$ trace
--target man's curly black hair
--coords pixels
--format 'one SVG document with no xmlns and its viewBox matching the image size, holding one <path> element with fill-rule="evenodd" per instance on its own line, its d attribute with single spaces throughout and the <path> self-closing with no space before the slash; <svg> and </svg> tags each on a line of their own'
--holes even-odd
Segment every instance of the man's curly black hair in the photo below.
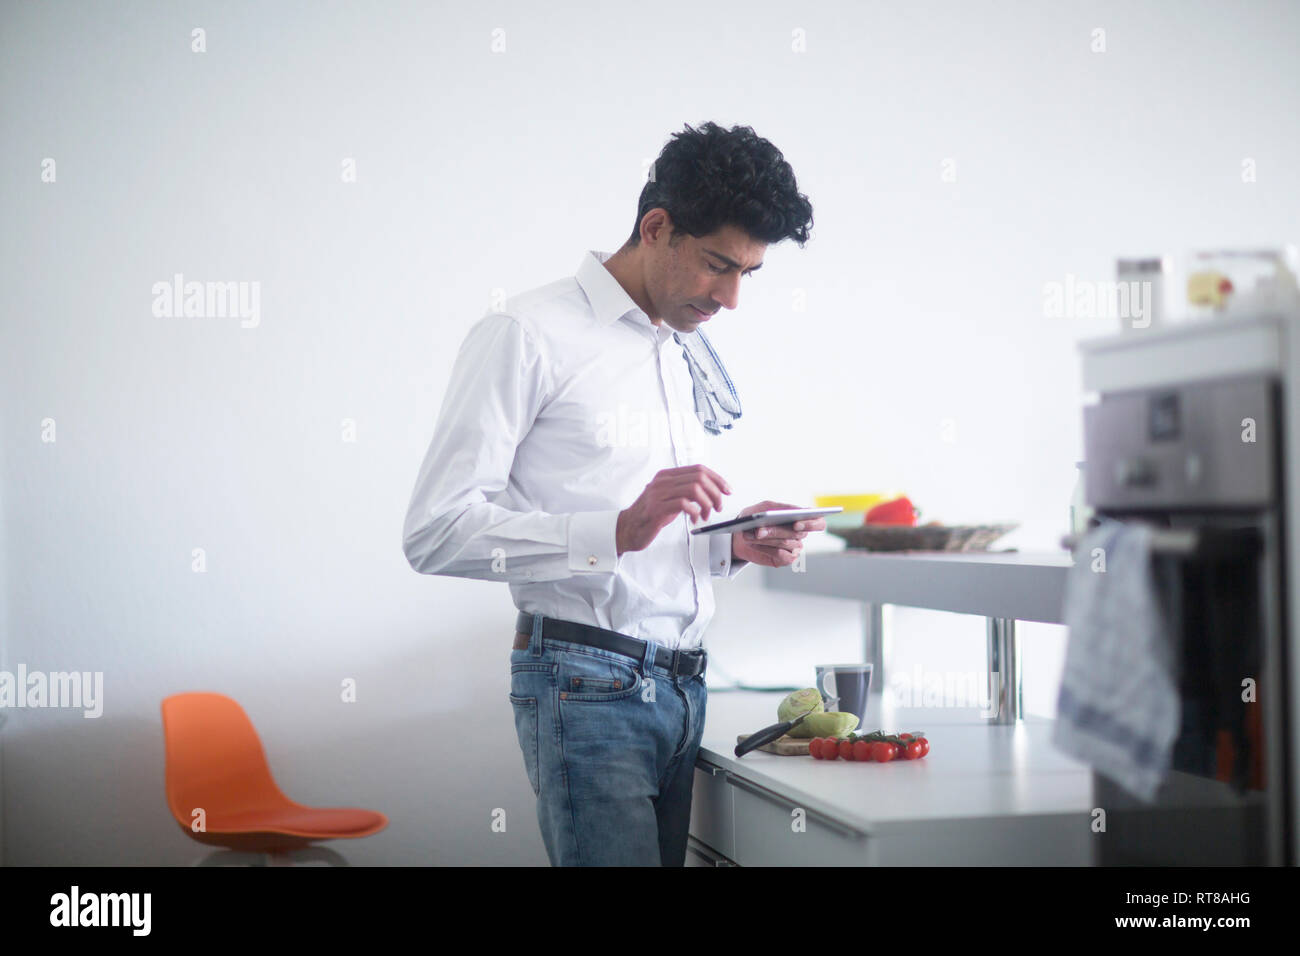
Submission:
<svg viewBox="0 0 1300 956">
<path fill-rule="evenodd" d="M 770 244 L 793 238 L 801 249 L 809 237 L 813 210 L 807 197 L 799 192 L 793 170 L 777 148 L 746 125 L 725 129 L 710 121 L 695 130 L 688 123 L 682 132 L 674 133 L 651 168 L 650 177 L 640 193 L 637 218 L 628 243 L 638 245 L 641 219 L 653 208 L 665 208 L 674 224 L 669 244 L 674 245 L 682 232 L 697 238 L 711 234 L 728 224 L 738 227 L 754 239 Z"/>
</svg>

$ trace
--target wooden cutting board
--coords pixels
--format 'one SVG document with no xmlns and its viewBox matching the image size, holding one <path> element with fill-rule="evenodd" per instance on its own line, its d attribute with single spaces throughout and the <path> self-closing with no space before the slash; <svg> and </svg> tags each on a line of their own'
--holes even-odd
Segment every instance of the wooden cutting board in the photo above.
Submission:
<svg viewBox="0 0 1300 956">
<path fill-rule="evenodd" d="M 776 740 L 755 749 L 762 751 L 784 756 L 806 756 L 810 754 L 809 746 L 812 739 L 792 738 L 786 734 Z M 737 738 L 737 743 L 743 743 L 751 734 L 740 734 Z"/>
</svg>

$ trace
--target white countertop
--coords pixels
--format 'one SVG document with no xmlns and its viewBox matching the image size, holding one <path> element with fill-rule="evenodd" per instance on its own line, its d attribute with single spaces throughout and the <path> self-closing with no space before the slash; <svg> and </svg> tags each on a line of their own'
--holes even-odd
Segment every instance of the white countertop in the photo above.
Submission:
<svg viewBox="0 0 1300 956">
<path fill-rule="evenodd" d="M 836 551 L 822 550 L 808 553 L 803 572 L 792 568 L 760 568 L 767 588 L 853 599 L 873 603 L 902 605 L 1016 620 L 1061 624 L 1067 575 L 1073 564 L 1070 552 L 876 552 L 848 548 Z"/>
<path fill-rule="evenodd" d="M 969 821 L 1022 817 L 1077 816 L 1079 825 L 1086 826 L 1095 805 L 1090 768 L 1057 751 L 1050 743 L 1051 720 L 1030 717 L 1015 726 L 984 723 L 974 708 L 895 708 L 875 694 L 863 730 L 924 731 L 932 751 L 917 761 L 897 760 L 888 764 L 825 761 L 753 751 L 738 759 L 734 755 L 737 734 L 754 732 L 774 722 L 782 693 L 722 692 L 709 695 L 699 760 L 865 834 L 886 836 L 926 822 Z"/>
</svg>

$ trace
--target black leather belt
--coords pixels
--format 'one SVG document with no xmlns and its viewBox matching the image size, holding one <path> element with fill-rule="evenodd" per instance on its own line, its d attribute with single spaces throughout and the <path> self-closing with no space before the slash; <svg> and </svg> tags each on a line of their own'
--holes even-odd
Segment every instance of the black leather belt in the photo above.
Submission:
<svg viewBox="0 0 1300 956">
<path fill-rule="evenodd" d="M 543 618 L 541 638 L 593 646 L 640 660 L 644 659 L 647 642 L 617 632 L 589 625 L 552 618 Z M 695 677 L 706 669 L 707 654 L 704 650 L 678 651 L 659 645 L 654 663 L 675 676 Z M 533 629 L 533 614 L 519 611 L 516 626 L 517 633 L 531 636 Z"/>
</svg>

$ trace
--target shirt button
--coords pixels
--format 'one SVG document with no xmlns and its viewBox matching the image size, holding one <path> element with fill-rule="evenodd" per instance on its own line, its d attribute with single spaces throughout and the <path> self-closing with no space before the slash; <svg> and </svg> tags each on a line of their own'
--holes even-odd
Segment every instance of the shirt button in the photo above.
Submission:
<svg viewBox="0 0 1300 956">
<path fill-rule="evenodd" d="M 595 566 L 598 562 L 597 556 L 593 555 L 589 555 L 588 562 L 590 566 Z"/>
</svg>

